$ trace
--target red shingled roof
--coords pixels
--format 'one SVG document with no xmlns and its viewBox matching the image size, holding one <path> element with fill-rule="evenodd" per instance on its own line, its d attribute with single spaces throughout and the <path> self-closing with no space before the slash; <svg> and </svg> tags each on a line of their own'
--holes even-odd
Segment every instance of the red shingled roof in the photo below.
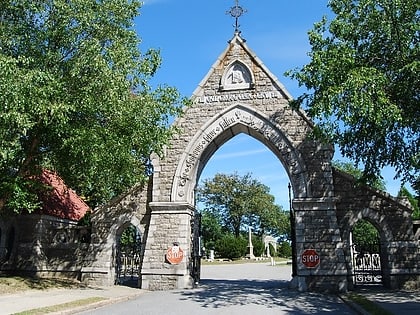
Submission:
<svg viewBox="0 0 420 315">
<path fill-rule="evenodd" d="M 57 173 L 44 169 L 39 177 L 42 183 L 51 187 L 52 188 L 40 197 L 42 204 L 42 208 L 41 213 L 65 219 L 77 221 L 83 217 L 89 209 L 88 205 L 76 194 L 76 192 L 66 186 L 63 180 L 59 177 Z"/>
</svg>

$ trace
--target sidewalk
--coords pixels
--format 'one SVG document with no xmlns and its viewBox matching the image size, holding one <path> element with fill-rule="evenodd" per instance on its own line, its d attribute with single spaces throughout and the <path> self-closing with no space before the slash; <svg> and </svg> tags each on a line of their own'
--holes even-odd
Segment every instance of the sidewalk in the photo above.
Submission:
<svg viewBox="0 0 420 315">
<path fill-rule="evenodd" d="M 104 305 L 134 298 L 148 291 L 122 286 L 112 286 L 110 287 L 91 287 L 76 289 L 54 289 L 41 291 L 39 290 L 31 290 L 13 294 L 0 295 L 0 315 L 13 314 L 38 308 L 46 307 L 85 299 L 93 297 L 97 297 L 104 298 L 104 300 L 70 310 L 57 312 L 56 314 L 72 314 L 77 311 L 80 311 Z"/>
<path fill-rule="evenodd" d="M 420 292 L 416 291 L 395 291 L 383 289 L 372 290 L 365 289 L 355 292 L 363 296 L 369 300 L 374 302 L 384 309 L 396 315 L 402 314 L 405 315 L 416 315 L 420 314 Z"/>
</svg>

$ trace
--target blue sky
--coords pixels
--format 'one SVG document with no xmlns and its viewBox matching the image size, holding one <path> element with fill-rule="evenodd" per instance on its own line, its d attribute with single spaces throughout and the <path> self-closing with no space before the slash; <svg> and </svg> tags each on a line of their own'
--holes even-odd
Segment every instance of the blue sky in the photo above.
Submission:
<svg viewBox="0 0 420 315">
<path fill-rule="evenodd" d="M 150 83 L 154 84 L 165 84 L 176 87 L 184 96 L 190 96 L 226 47 L 228 41 L 233 37 L 235 20 L 227 13 L 235 4 L 235 0 L 145 0 L 139 16 L 136 20 L 136 29 L 142 41 L 140 48 L 143 52 L 150 48 L 160 49 L 164 64 Z M 296 82 L 284 76 L 285 71 L 304 65 L 309 61 L 307 54 L 310 50 L 307 32 L 313 28 L 313 23 L 320 21 L 323 15 L 331 14 L 327 4 L 328 0 L 240 0 L 238 4 L 248 11 L 239 20 L 241 34 L 249 46 L 286 88 L 293 97 L 297 97 L 304 91 Z M 242 175 L 249 172 L 261 182 L 270 187 L 271 194 L 275 196 L 277 203 L 288 209 L 288 192 L 287 187 L 289 180 L 285 171 L 279 160 L 262 144 L 246 135 L 238 135 L 221 147 L 209 161 L 202 174 L 200 179 L 211 178 L 218 172 L 230 174 L 236 172 Z M 387 168 L 383 173 L 389 194 L 396 195 L 401 183 L 393 180 L 393 171 Z M 337 154 L 335 159 L 342 159 Z"/>
</svg>

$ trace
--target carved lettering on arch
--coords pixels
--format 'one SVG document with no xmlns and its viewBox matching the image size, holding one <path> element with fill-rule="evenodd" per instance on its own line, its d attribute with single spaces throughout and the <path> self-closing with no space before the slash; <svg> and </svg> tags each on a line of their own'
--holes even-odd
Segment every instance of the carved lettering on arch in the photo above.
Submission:
<svg viewBox="0 0 420 315">
<path fill-rule="evenodd" d="M 288 141 L 280 132 L 261 118 L 250 112 L 241 109 L 237 109 L 226 113 L 211 123 L 196 139 L 192 147 L 187 153 L 186 157 L 182 163 L 176 184 L 178 197 L 184 198 L 185 193 L 185 189 L 189 182 L 193 177 L 200 158 L 206 148 L 209 144 L 226 130 L 239 123 L 261 134 L 268 141 L 278 148 L 280 154 L 283 161 L 288 165 L 289 171 L 293 174 L 298 174 L 302 172 L 301 166 L 299 162 L 299 158 L 294 150 L 292 150 Z"/>
</svg>

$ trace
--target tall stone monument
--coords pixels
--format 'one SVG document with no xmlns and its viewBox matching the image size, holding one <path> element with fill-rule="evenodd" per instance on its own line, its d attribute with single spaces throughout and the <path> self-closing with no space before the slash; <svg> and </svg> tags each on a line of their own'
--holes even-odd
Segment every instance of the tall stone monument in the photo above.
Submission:
<svg viewBox="0 0 420 315">
<path fill-rule="evenodd" d="M 248 254 L 245 256 L 250 259 L 255 259 L 255 256 L 253 252 L 252 238 L 251 227 L 249 227 L 249 231 L 248 244 L 247 249 L 248 247 Z"/>
</svg>

